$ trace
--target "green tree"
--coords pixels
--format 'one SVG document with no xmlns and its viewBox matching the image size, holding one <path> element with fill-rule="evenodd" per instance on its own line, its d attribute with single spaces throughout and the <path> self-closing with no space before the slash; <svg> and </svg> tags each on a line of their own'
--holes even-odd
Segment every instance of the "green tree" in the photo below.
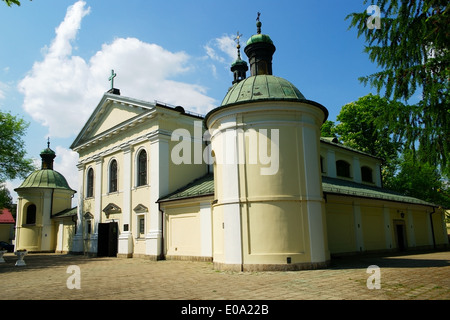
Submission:
<svg viewBox="0 0 450 320">
<path fill-rule="evenodd" d="M 364 35 L 367 44 L 365 50 L 371 61 L 377 63 L 382 71 L 360 78 L 361 82 L 376 88 L 379 94 L 384 88 L 386 98 L 407 101 L 420 95 L 420 102 L 415 105 L 400 105 L 384 110 L 383 118 L 389 121 L 390 130 L 402 140 L 406 148 L 418 151 L 417 157 L 423 161 L 439 167 L 444 174 L 449 175 L 450 148 L 450 100 L 448 91 L 450 75 L 450 54 L 448 47 L 450 37 L 449 0 L 384 0 L 370 1 L 364 0 L 364 4 L 376 4 L 381 10 L 381 24 L 379 29 L 368 27 L 368 19 L 371 15 L 366 10 L 361 13 L 353 13 L 346 17 L 351 19 L 350 28 L 355 27 L 358 31 L 358 37 Z"/>
<path fill-rule="evenodd" d="M 13 200 L 8 189 L 6 188 L 4 184 L 1 184 L 0 187 L 0 209 L 5 208 L 12 209 L 13 205 Z"/>
<path fill-rule="evenodd" d="M 1 0 L 4 1 L 10 8 L 13 4 L 19 6 L 21 5 L 21 4 L 19 0 Z M 29 0 L 31 1 L 33 0 Z"/>
<path fill-rule="evenodd" d="M 24 142 L 22 138 L 26 131 L 28 124 L 22 119 L 7 113 L 0 112 L 0 182 L 19 177 L 25 178 L 34 168 L 32 164 L 32 159 L 26 159 L 26 151 L 24 147 Z"/>
<path fill-rule="evenodd" d="M 428 163 L 418 162 L 411 150 L 408 150 L 403 153 L 398 169 L 398 173 L 392 178 L 387 181 L 386 187 L 392 190 L 397 191 L 403 194 L 417 198 L 442 206 L 446 208 L 450 208 L 450 191 L 446 182 L 442 177 L 440 173 L 435 166 Z"/>
<path fill-rule="evenodd" d="M 329 120 L 328 120 L 322 125 L 321 130 L 321 137 L 329 137 L 336 138 L 336 134 L 334 132 L 335 124 L 333 121 Z"/>
<path fill-rule="evenodd" d="M 380 115 L 387 109 L 393 108 L 403 104 L 399 102 L 389 101 L 388 99 L 375 95 L 370 94 L 360 98 L 356 101 L 343 106 L 339 114 L 336 118 L 338 123 L 332 130 L 345 145 L 370 154 L 384 160 L 383 179 L 388 179 L 394 175 L 399 156 L 402 150 L 401 142 L 396 141 L 394 134 L 392 135 L 388 125 Z"/>
</svg>

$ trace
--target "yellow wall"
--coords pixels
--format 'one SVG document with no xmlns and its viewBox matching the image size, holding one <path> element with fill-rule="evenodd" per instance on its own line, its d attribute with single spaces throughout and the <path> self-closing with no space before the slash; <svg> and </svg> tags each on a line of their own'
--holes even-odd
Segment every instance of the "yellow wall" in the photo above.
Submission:
<svg viewBox="0 0 450 320">
<path fill-rule="evenodd" d="M 168 209 L 166 211 L 166 222 L 167 230 L 166 228 L 167 242 L 167 255 L 188 256 L 200 256 L 201 241 L 200 236 L 200 227 L 199 206 L 190 206 L 192 207 L 187 207 Z"/>
<path fill-rule="evenodd" d="M 412 211 L 412 214 L 414 226 L 414 233 L 416 246 L 426 246 L 430 245 L 429 236 L 430 236 L 430 232 L 429 227 L 430 223 L 429 218 L 430 220 L 429 214 L 426 214 L 426 212 Z"/>
<path fill-rule="evenodd" d="M 327 194 L 326 213 L 328 236 L 328 242 L 331 254 L 339 254 L 363 251 L 382 251 L 398 249 L 396 224 L 404 225 L 405 238 L 407 250 L 424 247 L 431 248 L 433 244 L 433 240 L 431 232 L 430 214 L 434 209 L 425 206 L 396 202 Z M 435 241 L 437 246 L 446 244 L 445 229 L 442 222 L 442 213 L 438 210 L 433 215 L 433 225 Z"/>
<path fill-rule="evenodd" d="M 334 197 L 329 196 L 326 205 L 326 211 L 327 229 L 329 250 L 332 254 L 339 253 L 344 253 L 357 251 L 355 228 L 352 203 L 344 202 L 340 202 L 338 197 Z"/>
<path fill-rule="evenodd" d="M 382 250 L 386 249 L 385 232 L 383 211 L 383 207 L 376 207 L 366 206 L 365 207 L 363 203 L 361 210 L 362 229 L 364 245 L 365 250 L 369 251 L 376 250 Z"/>
<path fill-rule="evenodd" d="M 107 110 L 103 118 L 104 121 L 99 124 L 95 130 L 94 136 L 105 131 L 131 118 L 139 114 L 139 110 L 128 107 L 118 103 L 112 103 Z"/>
<path fill-rule="evenodd" d="M 61 190 L 57 189 L 53 190 L 49 189 L 30 188 L 30 189 L 19 191 L 19 196 L 16 229 L 16 250 L 25 249 L 29 251 L 48 251 L 52 252 L 56 250 L 57 238 L 57 223 L 51 219 L 49 211 L 51 207 L 51 215 L 53 215 L 67 209 L 71 209 L 71 203 L 73 192 L 68 190 Z M 36 223 L 33 225 L 26 224 L 26 218 L 27 208 L 32 204 L 36 205 Z"/>
<path fill-rule="evenodd" d="M 326 240 L 326 223 L 322 208 L 322 199 L 319 160 L 319 128 L 324 115 L 318 108 L 307 105 L 277 102 L 245 105 L 223 109 L 208 120 L 210 129 L 213 134 L 212 144 L 217 163 L 214 167 L 217 203 L 213 205 L 214 227 L 214 260 L 219 264 L 236 268 L 240 250 L 242 254 L 242 264 L 244 268 L 273 268 L 285 266 L 289 263 L 294 265 L 326 262 L 328 251 Z M 262 164 L 260 139 L 263 131 L 267 129 L 267 155 L 273 163 Z M 231 166 L 226 162 L 228 152 L 237 152 L 239 158 Z M 272 168 L 277 168 L 272 174 L 263 175 L 263 169 Z M 231 226 L 225 222 L 230 213 L 235 216 L 230 220 Z M 233 141 L 228 141 L 231 131 L 237 136 Z M 245 154 L 245 164 L 242 160 L 236 165 L 241 154 Z M 232 244 L 227 242 L 227 235 L 236 241 Z M 241 234 L 236 233 L 226 228 L 239 229 Z M 236 216 L 240 216 L 240 226 L 236 225 Z M 321 249 L 311 248 L 321 242 Z M 310 234 L 311 223 L 315 230 Z M 278 139 L 274 139 L 274 134 L 279 134 Z M 253 134 L 258 137 L 255 141 Z M 274 165 L 275 159 L 279 164 Z M 314 243 L 310 240 L 315 237 Z M 237 247 L 239 241 L 241 248 Z"/>
</svg>

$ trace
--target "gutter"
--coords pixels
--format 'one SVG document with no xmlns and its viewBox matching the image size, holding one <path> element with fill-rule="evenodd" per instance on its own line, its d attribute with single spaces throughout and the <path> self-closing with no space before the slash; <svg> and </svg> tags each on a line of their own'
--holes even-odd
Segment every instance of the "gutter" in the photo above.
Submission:
<svg viewBox="0 0 450 320">
<path fill-rule="evenodd" d="M 435 207 L 433 207 L 433 211 L 431 212 L 430 213 L 430 218 L 431 228 L 433 244 L 433 248 L 436 249 L 436 243 L 434 230 L 433 223 L 432 215 L 435 213 Z"/>
<path fill-rule="evenodd" d="M 158 203 L 158 209 L 161 214 L 161 246 L 160 250 L 161 250 L 159 257 L 159 260 L 165 260 L 164 247 L 164 212 L 160 207 L 160 203 Z"/>
<path fill-rule="evenodd" d="M 50 211 L 50 219 L 52 219 L 53 206 L 54 194 L 55 188 L 52 188 L 51 195 Z"/>
</svg>

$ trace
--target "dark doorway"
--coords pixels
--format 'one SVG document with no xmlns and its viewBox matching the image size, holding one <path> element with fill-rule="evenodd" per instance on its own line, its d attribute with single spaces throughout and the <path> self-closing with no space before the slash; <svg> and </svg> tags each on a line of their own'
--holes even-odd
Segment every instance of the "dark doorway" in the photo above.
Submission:
<svg viewBox="0 0 450 320">
<path fill-rule="evenodd" d="M 399 251 L 405 251 L 407 247 L 406 238 L 406 231 L 404 222 L 397 222 L 395 225 L 396 237 L 397 243 L 397 247 Z"/>
<path fill-rule="evenodd" d="M 118 250 L 118 222 L 113 222 L 111 223 L 100 223 L 98 227 L 98 248 L 97 257 L 116 257 Z"/>
</svg>

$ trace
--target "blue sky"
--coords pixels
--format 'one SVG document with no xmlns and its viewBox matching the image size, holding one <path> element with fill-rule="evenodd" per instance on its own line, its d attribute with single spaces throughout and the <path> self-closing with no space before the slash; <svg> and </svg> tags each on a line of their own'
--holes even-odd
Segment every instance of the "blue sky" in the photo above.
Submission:
<svg viewBox="0 0 450 320">
<path fill-rule="evenodd" d="M 112 69 L 116 71 L 115 87 L 120 89 L 123 96 L 150 101 L 156 100 L 184 107 L 189 110 L 203 114 L 220 104 L 231 84 L 232 75 L 229 69 L 236 56 L 234 38 L 239 30 L 245 41 L 256 32 L 256 13 L 261 11 L 262 32 L 271 36 L 277 49 L 273 63 L 274 75 L 285 78 L 293 83 L 307 99 L 319 102 L 330 111 L 329 119 L 334 121 L 342 106 L 374 91 L 358 82 L 358 77 L 373 73 L 378 69 L 363 52 L 365 43 L 363 38 L 357 38 L 356 29 L 348 30 L 349 21 L 344 19 L 349 13 L 366 11 L 367 7 L 363 0 L 348 0 L 344 1 L 266 0 L 255 1 L 171 0 L 160 1 L 142 0 L 119 1 L 115 0 L 22 0 L 22 6 L 9 7 L 0 2 L 0 111 L 8 111 L 25 119 L 30 125 L 24 138 L 29 157 L 38 159 L 40 151 L 46 147 L 46 139 L 50 136 L 52 149 L 56 151 L 55 169 L 65 175 L 72 188 L 78 189 L 76 162 L 78 156 L 68 148 L 110 85 L 108 78 Z M 13 190 L 22 181 L 11 181 L 6 184 L 15 198 Z"/>
</svg>

